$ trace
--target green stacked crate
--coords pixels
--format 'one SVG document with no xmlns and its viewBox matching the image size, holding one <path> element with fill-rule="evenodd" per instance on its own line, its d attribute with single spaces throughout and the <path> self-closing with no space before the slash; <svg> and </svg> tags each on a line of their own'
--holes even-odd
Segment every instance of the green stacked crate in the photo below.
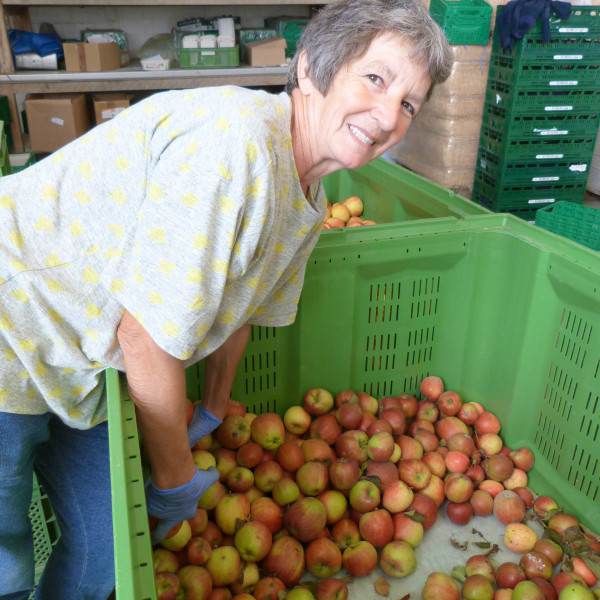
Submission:
<svg viewBox="0 0 600 600">
<path fill-rule="evenodd" d="M 457 45 L 484 45 L 488 43 L 490 32 L 490 24 L 492 12 L 492 6 L 483 0 L 431 0 L 429 10 L 432 17 L 444 31 L 450 44 Z"/>
<path fill-rule="evenodd" d="M 541 25 L 539 21 L 509 52 L 501 47 L 496 33 L 493 42 L 472 199 L 497 212 L 510 212 L 533 222 L 536 210 L 559 201 L 582 203 L 598 130 L 600 107 L 600 16 L 594 7 L 574 6 L 572 16 L 566 22 L 552 17 L 550 21 L 551 40 L 544 44 L 541 39 Z M 500 15 L 504 7 L 497 7 Z"/>
<path fill-rule="evenodd" d="M 547 230 L 577 242 L 593 250 L 600 251 L 600 209 L 561 202 L 555 204 L 537 212 L 535 221 L 537 225 Z"/>
<path fill-rule="evenodd" d="M 9 151 L 13 148 L 12 135 L 10 127 L 12 120 L 9 104 L 7 96 L 0 96 L 0 121 L 3 121 L 3 125 L 2 129 L 6 137 L 6 141 Z"/>
<path fill-rule="evenodd" d="M 4 122 L 0 119 L 0 177 L 5 176 L 11 174 L 10 158 L 8 149 L 7 145 L 6 136 L 4 132 Z"/>
</svg>

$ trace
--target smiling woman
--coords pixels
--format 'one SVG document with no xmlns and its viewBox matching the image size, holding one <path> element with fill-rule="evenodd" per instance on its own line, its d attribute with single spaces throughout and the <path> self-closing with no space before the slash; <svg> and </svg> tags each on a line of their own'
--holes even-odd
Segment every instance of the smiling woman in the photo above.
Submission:
<svg viewBox="0 0 600 600">
<path fill-rule="evenodd" d="M 424 7 L 414 0 L 342 0 L 325 7 L 311 22 L 305 30 L 290 68 L 286 90 L 293 101 L 292 141 L 301 181 L 305 187 L 329 173 L 342 168 L 357 168 L 378 157 L 403 138 L 412 120 L 428 97 L 433 86 L 446 80 L 449 75 L 452 58 L 445 36 Z"/>
</svg>

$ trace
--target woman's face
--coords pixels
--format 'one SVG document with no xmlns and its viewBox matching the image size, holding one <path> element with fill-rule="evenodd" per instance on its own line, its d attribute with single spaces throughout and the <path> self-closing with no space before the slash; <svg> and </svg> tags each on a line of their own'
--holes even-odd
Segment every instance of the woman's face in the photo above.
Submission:
<svg viewBox="0 0 600 600">
<path fill-rule="evenodd" d="M 378 157 L 403 138 L 412 120 L 425 101 L 431 81 L 424 69 L 409 59 L 410 44 L 395 35 L 385 34 L 374 39 L 366 53 L 340 70 L 335 77 L 325 97 L 315 90 L 313 108 L 317 126 L 312 135 L 312 153 L 316 162 L 325 161 L 335 168 L 358 168 Z"/>
</svg>

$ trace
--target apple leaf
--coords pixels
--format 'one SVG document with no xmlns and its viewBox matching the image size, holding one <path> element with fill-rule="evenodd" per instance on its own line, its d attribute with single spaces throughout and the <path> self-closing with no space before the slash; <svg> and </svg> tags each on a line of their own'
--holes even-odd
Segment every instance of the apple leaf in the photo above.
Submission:
<svg viewBox="0 0 600 600">
<path fill-rule="evenodd" d="M 563 545 L 563 541 L 561 535 L 561 534 L 554 530 L 546 528 L 544 532 L 542 537 L 547 538 L 561 546 L 561 549 Z"/>
<path fill-rule="evenodd" d="M 456 541 L 452 536 L 449 540 L 451 544 L 454 548 L 462 550 L 466 550 L 468 546 L 468 542 L 466 541 L 462 543 Z"/>
<path fill-rule="evenodd" d="M 410 600 L 410 594 L 407 594 L 400 599 L 401 600 Z"/>
<path fill-rule="evenodd" d="M 592 571 L 596 577 L 600 578 L 600 564 L 597 562 L 587 557 L 583 557 L 583 560 L 585 563 Z"/>
<path fill-rule="evenodd" d="M 485 537 L 481 532 L 474 528 L 472 528 L 472 534 L 476 534 L 480 536 L 481 538 L 485 539 Z"/>
<path fill-rule="evenodd" d="M 573 542 L 581 540 L 587 540 L 583 534 L 578 526 L 573 526 L 566 528 L 563 532 L 569 542 Z"/>
<path fill-rule="evenodd" d="M 247 521 L 237 518 L 236 517 L 235 526 L 235 532 L 239 531 L 241 528 L 246 522 Z"/>
<path fill-rule="evenodd" d="M 372 475 L 368 476 L 363 476 L 359 478 L 362 480 L 369 481 L 374 484 L 379 488 L 382 484 L 381 479 L 377 476 Z"/>
<path fill-rule="evenodd" d="M 452 578 L 453 578 L 462 583 L 463 582 L 467 579 L 465 567 L 454 567 L 452 570 L 451 574 Z"/>
<path fill-rule="evenodd" d="M 584 555 L 589 553 L 593 554 L 597 554 L 591 548 L 586 540 L 578 540 L 568 545 L 566 549 L 572 556 Z"/>
<path fill-rule="evenodd" d="M 474 542 L 474 545 L 478 547 L 478 548 L 485 549 L 491 548 L 491 546 L 490 542 Z"/>
<path fill-rule="evenodd" d="M 237 582 L 238 584 L 242 585 L 244 582 L 245 571 L 247 567 L 247 563 L 245 562 L 244 562 L 240 571 L 240 573 Z"/>
<path fill-rule="evenodd" d="M 386 579 L 381 576 L 375 583 L 375 589 L 378 594 L 387 597 L 389 596 L 390 583 Z"/>
<path fill-rule="evenodd" d="M 483 555 L 487 557 L 494 555 L 498 552 L 499 552 L 499 546 L 496 544 L 494 544 L 490 550 Z"/>
<path fill-rule="evenodd" d="M 416 510 L 412 510 L 404 513 L 405 516 L 416 522 L 421 522 L 421 523 L 425 521 L 425 517 L 421 514 L 415 511 Z"/>
<path fill-rule="evenodd" d="M 303 587 L 309 590 L 312 594 L 312 595 L 316 597 L 317 593 L 317 589 L 319 585 L 319 582 L 315 580 L 306 580 L 299 583 L 299 586 Z"/>
<path fill-rule="evenodd" d="M 353 583 L 354 579 L 354 577 L 349 575 L 347 576 L 339 579 L 342 581 L 347 584 L 349 584 Z"/>
</svg>

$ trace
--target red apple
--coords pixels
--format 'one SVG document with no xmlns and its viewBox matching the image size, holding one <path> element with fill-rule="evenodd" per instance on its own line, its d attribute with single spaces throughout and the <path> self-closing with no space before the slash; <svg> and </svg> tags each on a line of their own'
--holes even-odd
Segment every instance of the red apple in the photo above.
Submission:
<svg viewBox="0 0 600 600">
<path fill-rule="evenodd" d="M 426 487 L 419 491 L 424 495 L 430 497 L 435 503 L 438 508 L 443 504 L 446 499 L 444 481 L 440 478 L 432 474 L 429 482 Z"/>
<path fill-rule="evenodd" d="M 399 480 L 399 475 L 397 467 L 395 464 L 389 461 L 383 462 L 377 462 L 369 459 L 366 464 L 366 468 L 365 475 L 370 477 L 373 476 L 378 478 L 381 484 L 376 484 L 380 490 L 380 492 L 393 482 Z"/>
<path fill-rule="evenodd" d="M 191 538 L 185 548 L 187 557 L 189 564 L 200 566 L 206 562 L 212 553 L 212 549 L 208 541 L 199 536 Z"/>
<path fill-rule="evenodd" d="M 421 493 L 416 493 L 411 504 L 406 512 L 414 511 L 419 514 L 425 519 L 422 521 L 424 532 L 431 528 L 436 521 L 438 508 L 435 502 L 429 497 Z"/>
<path fill-rule="evenodd" d="M 423 379 L 420 385 L 420 393 L 428 399 L 435 402 L 444 391 L 444 385 L 442 379 L 436 376 L 428 376 Z"/>
<path fill-rule="evenodd" d="M 317 588 L 316 600 L 347 600 L 348 596 L 348 588 L 345 582 L 337 578 L 327 578 L 320 582 Z"/>
<path fill-rule="evenodd" d="M 301 435 L 307 432 L 311 424 L 311 415 L 301 406 L 292 406 L 286 410 L 283 418 L 284 426 L 286 430 L 297 435 Z"/>
<path fill-rule="evenodd" d="M 338 457 L 343 458 L 353 458 L 360 463 L 365 462 L 368 457 L 367 453 L 368 437 L 366 433 L 356 430 L 350 430 L 341 434 L 336 441 L 335 448 Z"/>
<path fill-rule="evenodd" d="M 284 441 L 285 431 L 284 425 L 280 416 L 274 413 L 263 413 L 255 418 L 251 424 L 251 436 L 253 441 L 257 443 L 265 450 L 275 451 Z"/>
<path fill-rule="evenodd" d="M 404 460 L 416 459 L 420 460 L 424 454 L 423 446 L 415 439 L 406 435 L 400 435 L 395 438 L 395 442 L 401 447 L 401 458 Z"/>
<path fill-rule="evenodd" d="M 206 569 L 210 575 L 213 586 L 218 587 L 227 586 L 235 583 L 239 576 L 242 568 L 242 563 L 237 549 L 233 546 L 221 546 L 212 550 L 211 555 L 205 564 Z"/>
<path fill-rule="evenodd" d="M 320 578 L 325 578 L 332 577 L 341 569 L 342 563 L 342 553 L 336 544 L 329 539 L 321 537 L 310 542 L 305 551 L 305 562 L 307 570 L 313 575 Z"/>
<path fill-rule="evenodd" d="M 434 451 L 424 453 L 422 460 L 429 467 L 432 474 L 438 477 L 443 478 L 446 473 L 446 467 L 445 458 L 438 453 Z"/>
<path fill-rule="evenodd" d="M 543 579 L 550 580 L 553 574 L 553 566 L 549 558 L 545 555 L 538 552 L 533 551 L 523 554 L 518 564 L 523 568 L 528 579 L 535 577 L 539 577 Z"/>
<path fill-rule="evenodd" d="M 280 592 L 284 593 L 286 589 L 285 585 L 278 577 L 263 577 L 255 586 L 253 593 L 255 600 L 277 600 L 279 593 Z"/>
<path fill-rule="evenodd" d="M 394 439 L 390 433 L 382 431 L 371 436 L 367 445 L 367 451 L 369 458 L 378 462 L 385 462 L 391 457 L 394 451 L 395 447 Z"/>
<path fill-rule="evenodd" d="M 236 453 L 234 450 L 221 447 L 213 452 L 216 462 L 216 467 L 220 475 L 219 479 L 221 483 L 224 483 L 229 473 L 235 468 L 239 466 L 236 459 Z"/>
<path fill-rule="evenodd" d="M 386 432 L 392 435 L 392 427 L 390 423 L 381 419 L 375 419 L 369 426 L 366 432 L 370 439 L 374 435 L 381 432 Z"/>
<path fill-rule="evenodd" d="M 272 534 L 268 527 L 263 523 L 259 521 L 250 521 L 243 524 L 243 526 L 235 533 L 234 544 L 239 553 L 242 560 L 250 562 L 257 562 L 266 557 L 270 550 L 272 545 Z"/>
<path fill-rule="evenodd" d="M 354 521 L 345 517 L 333 525 L 331 532 L 332 541 L 334 541 L 342 551 L 353 544 L 361 540 L 358 524 Z"/>
<path fill-rule="evenodd" d="M 489 433 L 498 434 L 501 428 L 500 422 L 497 416 L 490 412 L 486 411 L 480 414 L 474 424 L 475 431 L 480 435 L 482 434 Z"/>
<path fill-rule="evenodd" d="M 389 484 L 384 490 L 382 501 L 384 507 L 391 513 L 398 513 L 406 510 L 413 500 L 414 494 L 410 487 L 402 481 L 398 480 Z"/>
<path fill-rule="evenodd" d="M 468 502 L 457 503 L 449 502 L 446 507 L 447 516 L 452 523 L 462 526 L 468 524 L 473 515 L 473 509 L 470 503 Z"/>
<path fill-rule="evenodd" d="M 448 416 L 440 419 L 436 424 L 436 432 L 440 440 L 444 440 L 447 444 L 451 436 L 457 433 L 469 434 L 468 433 L 467 425 L 457 417 Z"/>
<path fill-rule="evenodd" d="M 512 562 L 504 562 L 496 569 L 495 576 L 495 582 L 499 588 L 506 588 L 513 589 L 519 582 L 527 580 L 525 572 L 521 566 Z"/>
<path fill-rule="evenodd" d="M 394 529 L 393 539 L 397 541 L 403 541 L 409 544 L 412 548 L 416 548 L 421 543 L 424 533 L 423 524 L 407 516 L 403 513 L 397 513 L 392 516 L 392 518 Z"/>
<path fill-rule="evenodd" d="M 461 398 L 456 392 L 450 391 L 445 391 L 438 397 L 437 402 L 438 407 L 441 413 L 446 416 L 455 416 L 459 412 L 462 402 Z"/>
<path fill-rule="evenodd" d="M 462 404 L 456 416 L 467 425 L 473 425 L 476 421 L 479 415 L 479 412 L 474 402 Z"/>
<path fill-rule="evenodd" d="M 494 498 L 494 515 L 499 521 L 505 525 L 512 523 L 518 523 L 524 518 L 526 511 L 525 505 L 519 496 L 514 491 L 506 490 L 497 494 Z"/>
<path fill-rule="evenodd" d="M 339 407 L 336 413 L 336 417 L 341 426 L 346 430 L 350 430 L 357 429 L 362 420 L 363 412 L 358 404 L 350 403 L 346 403 Z"/>
<path fill-rule="evenodd" d="M 285 536 L 274 541 L 269 553 L 262 563 L 262 567 L 269 573 L 273 573 L 283 582 L 286 587 L 292 587 L 297 584 L 303 574 L 305 565 L 304 550 L 302 545 L 296 538 L 289 536 Z"/>
<path fill-rule="evenodd" d="M 546 496 L 539 496 L 534 500 L 533 507 L 534 513 L 540 517 L 545 520 L 549 518 L 559 507 L 555 500 L 550 497 Z"/>
<path fill-rule="evenodd" d="M 326 489 L 329 483 L 328 469 L 326 465 L 320 462 L 312 461 L 302 465 L 296 472 L 296 482 L 301 492 L 307 496 L 316 496 Z"/>
<path fill-rule="evenodd" d="M 413 396 L 409 394 L 401 394 L 396 397 L 398 399 L 400 407 L 404 413 L 405 419 L 413 419 L 417 413 L 418 407 L 418 403 L 417 399 Z"/>
<path fill-rule="evenodd" d="M 373 510 L 380 504 L 380 494 L 379 490 L 375 484 L 366 480 L 360 480 L 350 489 L 349 496 L 349 500 L 351 507 L 363 513 L 365 513 Z"/>
<path fill-rule="evenodd" d="M 474 575 L 468 576 L 463 583 L 461 590 L 461 595 L 464 600 L 492 600 L 494 596 L 494 589 L 492 584 L 483 575 L 475 574 Z"/>
<path fill-rule="evenodd" d="M 283 478 L 283 470 L 279 463 L 272 460 L 262 462 L 254 468 L 254 484 L 262 491 L 266 493 L 271 492 L 275 484 Z"/>
<path fill-rule="evenodd" d="M 307 391 L 303 398 L 303 407 L 310 415 L 321 415 L 327 413 L 334 406 L 333 396 L 326 390 L 319 388 L 318 388 Z"/>
<path fill-rule="evenodd" d="M 529 448 L 525 447 L 521 447 L 511 451 L 509 455 L 515 466 L 515 467 L 527 472 L 533 468 L 535 459 L 533 452 Z"/>
<path fill-rule="evenodd" d="M 245 492 L 251 488 L 254 484 L 254 475 L 252 471 L 244 467 L 235 467 L 227 476 L 225 482 L 228 488 L 233 492 Z"/>
<path fill-rule="evenodd" d="M 341 427 L 334 414 L 325 414 L 316 418 L 311 424 L 309 430 L 309 437 L 315 439 L 320 439 L 326 442 L 329 446 L 333 445 L 342 432 Z"/>
<path fill-rule="evenodd" d="M 351 390 L 342 390 L 336 394 L 335 401 L 335 406 L 338 408 L 342 406 L 347 403 L 358 404 L 358 396 Z"/>
<path fill-rule="evenodd" d="M 394 533 L 394 525 L 391 516 L 387 510 L 383 509 L 379 509 L 373 511 L 367 512 L 360 517 L 359 526 L 359 530 L 362 538 L 370 543 L 377 548 L 381 548 L 391 541 Z"/>
<path fill-rule="evenodd" d="M 532 508 L 534 499 L 533 493 L 528 488 L 524 487 L 516 487 L 511 490 L 519 495 L 525 504 L 526 508 L 528 509 Z"/>
<path fill-rule="evenodd" d="M 207 525 L 208 521 L 208 516 L 206 510 L 201 509 L 197 508 L 196 511 L 196 515 L 193 519 L 189 519 L 188 522 L 189 523 L 192 536 L 197 536 L 201 534 L 205 529 Z"/>
<path fill-rule="evenodd" d="M 469 502 L 473 508 L 474 515 L 483 517 L 491 515 L 493 511 L 493 505 L 494 501 L 491 495 L 485 490 L 476 489 L 469 498 Z"/>
<path fill-rule="evenodd" d="M 164 548 L 159 547 L 154 550 L 152 555 L 153 563 L 153 569 L 155 573 L 166 572 L 174 573 L 179 569 L 177 557 L 174 553 Z"/>
<path fill-rule="evenodd" d="M 343 553 L 343 565 L 350 575 L 357 577 L 365 576 L 372 572 L 377 565 L 378 556 L 375 547 L 367 541 L 362 540 L 345 549 Z"/>
<path fill-rule="evenodd" d="M 309 439 L 303 442 L 301 449 L 304 457 L 304 462 L 308 463 L 312 461 L 319 461 L 327 466 L 329 465 L 332 459 L 332 451 L 327 442 L 322 439 Z"/>
<path fill-rule="evenodd" d="M 280 506 L 270 498 L 265 496 L 265 497 L 258 498 L 252 502 L 250 509 L 251 519 L 255 521 L 259 521 L 265 524 L 274 536 L 281 528 L 283 521 L 283 512 Z"/>
<path fill-rule="evenodd" d="M 447 468 L 449 472 L 465 473 L 467 469 L 470 465 L 470 457 L 463 452 L 452 450 L 450 450 L 445 458 L 445 463 Z"/>
<path fill-rule="evenodd" d="M 405 421 L 406 422 L 403 411 L 399 408 L 390 408 L 383 411 L 380 415 L 380 419 L 389 422 L 392 427 L 392 434 L 395 436 L 404 434 Z"/>
<path fill-rule="evenodd" d="M 358 405 L 362 411 L 368 413 L 375 415 L 377 413 L 379 406 L 378 401 L 372 396 L 371 396 L 365 392 L 357 392 Z"/>
<path fill-rule="evenodd" d="M 207 526 L 203 532 L 202 531 L 201 537 L 207 540 L 212 549 L 220 547 L 223 539 L 223 534 L 217 525 L 213 521 L 208 521 Z"/>
<path fill-rule="evenodd" d="M 235 457 L 238 465 L 249 469 L 256 467 L 262 460 L 264 455 L 264 451 L 260 445 L 253 442 L 250 442 L 240 447 L 237 451 Z"/>
<path fill-rule="evenodd" d="M 560 545 L 553 541 L 548 538 L 542 538 L 537 540 L 533 548 L 534 551 L 542 553 L 546 555 L 550 560 L 554 566 L 558 565 L 562 559 L 563 551 Z"/>
<path fill-rule="evenodd" d="M 398 470 L 400 478 L 403 481 L 413 489 L 416 490 L 421 490 L 428 484 L 431 477 L 431 472 L 426 463 L 421 460 L 415 459 L 401 459 L 398 464 Z"/>
<path fill-rule="evenodd" d="M 275 461 L 281 466 L 283 470 L 292 473 L 294 472 L 305 462 L 303 450 L 299 445 L 294 442 L 284 442 L 277 450 L 275 454 Z"/>
<path fill-rule="evenodd" d="M 380 565 L 383 572 L 389 576 L 396 578 L 401 578 L 412 574 L 416 569 L 417 564 L 413 549 L 409 544 L 403 541 L 392 541 L 385 546 L 381 552 L 380 559 Z"/>
<path fill-rule="evenodd" d="M 283 519 L 283 524 L 290 534 L 302 542 L 306 542 L 311 541 L 317 537 L 326 524 L 327 516 L 326 510 L 323 504 L 315 498 L 311 497 L 306 497 L 299 500 L 293 504 L 285 511 Z"/>
<path fill-rule="evenodd" d="M 433 423 L 438 419 L 439 414 L 439 410 L 435 402 L 428 400 L 423 400 L 418 403 L 418 408 L 416 416 L 416 419 L 421 419 Z"/>
<path fill-rule="evenodd" d="M 333 461 L 329 466 L 329 477 L 332 485 L 340 490 L 348 490 L 353 487 L 360 477 L 360 467 L 358 463 L 355 459 L 345 458 L 340 458 Z"/>
<path fill-rule="evenodd" d="M 460 593 L 459 588 L 456 582 L 451 576 L 441 572 L 433 572 L 428 577 L 421 593 L 422 600 L 460 600 Z"/>
<path fill-rule="evenodd" d="M 250 425 L 244 417 L 237 414 L 233 414 L 226 417 L 216 431 L 216 438 L 225 448 L 232 449 L 237 449 L 250 440 Z"/>
<path fill-rule="evenodd" d="M 450 502 L 457 503 L 467 502 L 470 498 L 473 492 L 473 483 L 465 474 L 457 473 L 451 478 L 445 480 L 444 489 L 446 496 Z"/>
<path fill-rule="evenodd" d="M 154 578 L 157 597 L 157 600 L 175 600 L 179 593 L 180 589 L 180 584 L 179 579 L 175 573 L 169 572 L 159 572 L 154 574 Z"/>
</svg>

